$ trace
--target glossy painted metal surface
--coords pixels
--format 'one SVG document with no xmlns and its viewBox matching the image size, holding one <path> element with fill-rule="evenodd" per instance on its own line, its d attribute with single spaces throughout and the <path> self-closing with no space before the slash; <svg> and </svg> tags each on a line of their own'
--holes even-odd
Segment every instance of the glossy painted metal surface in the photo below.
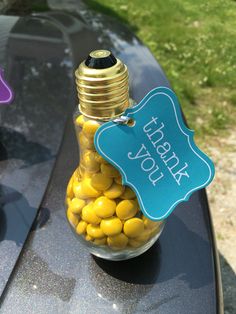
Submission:
<svg viewBox="0 0 236 314">
<path fill-rule="evenodd" d="M 1 161 L 2 168 L 9 180 L 4 182 L 6 194 L 12 196 L 11 191 L 19 193 L 22 202 L 18 204 L 22 209 L 27 202 L 36 211 L 45 188 L 47 187 L 34 228 L 28 238 L 20 258 L 2 297 L 1 313 L 12 313 L 17 309 L 18 313 L 165 313 L 219 313 L 221 297 L 217 289 L 219 282 L 211 224 L 205 191 L 194 193 L 188 202 L 182 203 L 169 218 L 161 238 L 148 252 L 137 258 L 121 262 L 111 262 L 92 257 L 72 234 L 66 222 L 64 204 L 64 195 L 67 182 L 77 164 L 78 151 L 71 117 L 68 121 L 59 153 L 58 152 L 66 117 L 75 103 L 74 87 L 71 82 L 73 68 L 84 56 L 80 49 L 89 50 L 97 48 L 112 48 L 113 53 L 127 64 L 129 68 L 132 97 L 138 102 L 151 88 L 162 85 L 168 86 L 168 82 L 158 64 L 148 50 L 124 28 L 103 17 L 94 16 L 95 25 L 91 25 L 98 31 L 97 40 L 88 31 L 86 42 L 82 37 L 75 43 L 72 37 L 67 36 L 67 23 L 72 30 L 72 23 L 80 24 L 82 30 L 81 18 L 61 13 L 37 16 L 38 22 L 42 24 L 39 33 L 43 30 L 43 24 L 48 23 L 63 34 L 64 42 L 70 53 L 65 62 L 59 48 L 54 50 L 52 40 L 49 41 L 50 50 L 55 59 L 52 71 L 46 70 L 45 61 L 48 57 L 47 50 L 32 54 L 24 50 L 25 41 L 18 43 L 22 56 L 16 59 L 29 66 L 28 70 L 15 71 L 15 62 L 10 62 L 9 74 L 16 90 L 20 89 L 19 102 L 24 109 L 18 111 L 18 105 L 4 111 L 7 122 L 4 128 L 9 127 L 26 138 L 18 148 L 12 145 L 12 155 L 6 155 L 5 160 Z M 46 147 L 48 156 L 34 162 L 28 160 L 40 156 L 46 156 L 30 146 L 25 157 L 17 158 L 23 152 L 22 147 L 31 142 Z M 11 173 L 11 169 L 18 171 L 26 163 L 25 171 L 29 171 L 28 177 L 20 180 L 21 186 Z M 9 205 L 13 206 L 18 201 L 9 196 Z M 61 62 L 71 66 L 60 69 Z M 16 49 L 9 48 L 9 53 L 15 55 Z M 28 77 L 25 73 L 38 73 L 36 79 L 33 74 Z M 52 167 L 57 154 L 57 160 L 52 174 Z M 26 19 L 21 17 L 20 22 L 25 25 Z M 17 120 L 19 113 L 23 113 L 21 120 Z M 31 39 L 35 38 L 37 34 L 31 33 Z M 14 136 L 10 133 L 7 137 L 11 140 Z M 54 85 L 53 81 L 55 77 L 59 78 Z M 24 29 L 28 37 L 29 28 Z M 18 78 L 13 77 L 17 71 Z M 43 101 L 45 95 L 48 101 Z"/>
<path fill-rule="evenodd" d="M 61 27 L 46 19 L 40 19 L 36 17 L 15 18 L 9 17 L 10 23 L 13 20 L 8 38 L 5 42 L 1 41 L 2 47 L 2 58 L 5 62 L 1 65 L 5 70 L 8 80 L 13 88 L 15 96 L 14 102 L 10 105 L 0 105 L 0 177 L 1 181 L 0 194 L 0 262 L 0 293 L 2 292 L 14 267 L 36 215 L 46 189 L 61 142 L 68 113 L 71 113 L 75 102 L 74 79 L 72 75 L 74 63 L 72 57 L 74 48 L 70 45 L 69 35 L 62 32 Z M 87 35 L 85 25 L 80 23 L 73 23 L 75 40 L 75 35 L 82 40 Z M 84 58 L 89 51 L 85 47 L 79 58 Z M 3 17 L 0 22 L 5 26 L 7 17 Z"/>
</svg>

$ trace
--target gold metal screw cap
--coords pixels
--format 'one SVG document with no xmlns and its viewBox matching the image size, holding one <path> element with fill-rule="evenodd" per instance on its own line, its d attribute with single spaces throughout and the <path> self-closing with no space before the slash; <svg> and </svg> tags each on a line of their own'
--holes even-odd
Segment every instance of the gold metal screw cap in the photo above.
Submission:
<svg viewBox="0 0 236 314">
<path fill-rule="evenodd" d="M 107 120 L 120 115 L 129 107 L 129 97 L 128 74 L 127 67 L 120 60 L 115 58 L 109 50 L 96 50 L 91 52 L 86 60 L 82 62 L 75 72 L 78 95 L 80 104 L 79 105 L 81 113 L 89 117 L 100 119 Z"/>
</svg>

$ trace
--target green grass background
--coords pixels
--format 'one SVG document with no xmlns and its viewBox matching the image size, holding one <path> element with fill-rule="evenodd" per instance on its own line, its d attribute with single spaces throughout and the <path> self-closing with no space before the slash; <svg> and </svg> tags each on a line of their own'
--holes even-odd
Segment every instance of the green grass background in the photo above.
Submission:
<svg viewBox="0 0 236 314">
<path fill-rule="evenodd" d="M 195 129 L 197 141 L 203 141 L 207 137 L 225 136 L 236 123 L 236 5 L 236 1 L 230 0 L 195 0 L 132 0 L 128 1 L 122 0 L 89 0 L 85 2 L 93 9 L 108 15 L 113 16 L 129 26 L 144 43 L 148 46 L 163 68 L 173 88 L 177 94 L 191 129 Z"/>
</svg>

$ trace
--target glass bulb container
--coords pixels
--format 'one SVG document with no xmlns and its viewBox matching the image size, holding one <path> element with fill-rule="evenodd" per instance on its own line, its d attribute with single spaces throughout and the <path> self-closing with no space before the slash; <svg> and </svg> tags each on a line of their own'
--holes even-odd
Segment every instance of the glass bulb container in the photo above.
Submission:
<svg viewBox="0 0 236 314">
<path fill-rule="evenodd" d="M 80 104 L 74 115 L 74 123 L 79 146 L 80 158 L 79 164 L 69 181 L 66 194 L 66 213 L 68 221 L 74 233 L 93 255 L 110 260 L 125 260 L 140 255 L 152 246 L 160 235 L 164 226 L 164 221 L 154 221 L 150 220 L 142 214 L 136 195 L 130 187 L 123 185 L 119 171 L 106 161 L 96 150 L 94 144 L 94 135 L 101 124 L 118 117 L 130 106 L 127 68 L 120 60 L 115 58 L 108 50 L 96 50 L 91 53 L 75 72 L 76 82 Z"/>
</svg>

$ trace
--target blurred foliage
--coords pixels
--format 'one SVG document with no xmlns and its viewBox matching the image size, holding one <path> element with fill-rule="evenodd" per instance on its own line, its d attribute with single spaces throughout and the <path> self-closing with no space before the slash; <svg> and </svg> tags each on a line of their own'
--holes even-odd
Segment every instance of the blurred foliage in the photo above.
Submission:
<svg viewBox="0 0 236 314">
<path fill-rule="evenodd" d="M 117 18 L 128 25 L 149 48 L 160 63 L 178 96 L 189 124 L 196 132 L 197 139 L 202 141 L 208 135 L 222 135 L 236 123 L 236 94 L 235 90 L 236 82 L 236 2 L 231 0 L 200 0 L 196 1 L 188 0 L 168 0 L 164 1 L 158 0 L 129 0 L 89 0 L 85 2 L 93 9 Z"/>
</svg>

